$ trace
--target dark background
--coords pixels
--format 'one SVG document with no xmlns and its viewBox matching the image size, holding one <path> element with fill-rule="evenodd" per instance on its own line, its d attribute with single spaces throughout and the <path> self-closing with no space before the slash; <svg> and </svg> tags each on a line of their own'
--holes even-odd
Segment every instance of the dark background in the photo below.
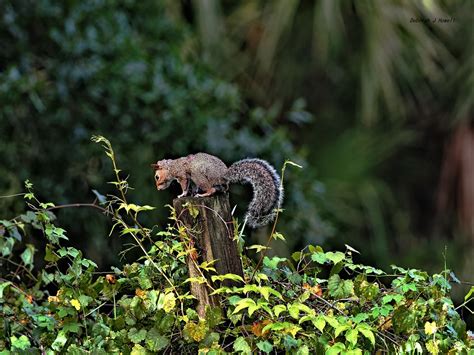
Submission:
<svg viewBox="0 0 474 355">
<path fill-rule="evenodd" d="M 23 192 L 23 180 L 30 179 L 39 198 L 59 204 L 94 201 L 93 188 L 104 194 L 112 192 L 112 167 L 98 145 L 90 143 L 91 134 L 102 134 L 112 142 L 121 168 L 134 188 L 129 194 L 131 202 L 157 206 L 144 223 L 166 227 L 168 212 L 166 206 L 179 190 L 156 192 L 150 163 L 163 158 L 173 158 L 200 151 L 212 153 L 229 163 L 244 157 L 261 157 L 280 169 L 286 158 L 304 166 L 302 170 L 289 167 L 285 177 L 286 199 L 278 230 L 284 233 L 288 242 L 274 245 L 274 252 L 282 256 L 310 243 L 343 250 L 346 243 L 361 251 L 360 260 L 384 267 L 393 264 L 439 272 L 447 265 L 463 281 L 472 282 L 474 245 L 474 141 L 472 108 L 474 84 L 472 22 L 473 6 L 471 1 L 302 1 L 106 1 L 0 0 L 0 196 Z M 125 242 L 117 236 L 108 237 L 109 221 L 94 209 L 58 209 L 59 222 L 67 229 L 70 241 L 103 267 L 119 263 L 117 255 Z M 22 198 L 0 198 L 0 218 L 9 219 L 24 210 Z M 238 205 L 237 216 L 243 215 L 250 195 L 249 189 L 234 187 L 231 200 Z M 246 233 L 248 238 L 263 245 L 269 230 Z"/>
</svg>

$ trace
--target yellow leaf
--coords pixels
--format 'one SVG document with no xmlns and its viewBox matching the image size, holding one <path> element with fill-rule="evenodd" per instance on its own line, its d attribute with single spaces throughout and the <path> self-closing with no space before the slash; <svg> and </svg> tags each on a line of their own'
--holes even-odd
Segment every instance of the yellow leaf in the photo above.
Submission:
<svg viewBox="0 0 474 355">
<path fill-rule="evenodd" d="M 426 334 L 429 335 L 435 334 L 437 330 L 436 323 L 434 322 L 426 322 L 424 328 Z"/>
<path fill-rule="evenodd" d="M 48 302 L 52 303 L 55 302 L 53 303 L 58 303 L 60 301 L 58 297 L 56 296 L 48 296 Z"/>
<path fill-rule="evenodd" d="M 166 313 L 168 313 L 174 309 L 176 305 L 176 299 L 173 293 L 169 293 L 165 295 L 163 308 Z"/>
<path fill-rule="evenodd" d="M 137 296 L 142 299 L 145 299 L 147 296 L 147 291 L 142 290 L 138 288 L 135 291 L 136 296 Z"/>
<path fill-rule="evenodd" d="M 70 302 L 70 303 L 76 310 L 80 310 L 81 308 L 80 302 L 76 299 L 72 299 Z"/>
</svg>

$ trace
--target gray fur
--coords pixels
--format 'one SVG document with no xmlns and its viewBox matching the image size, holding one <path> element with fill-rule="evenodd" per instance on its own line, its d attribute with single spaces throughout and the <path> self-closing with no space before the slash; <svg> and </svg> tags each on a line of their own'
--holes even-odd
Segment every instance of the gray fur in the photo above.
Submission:
<svg viewBox="0 0 474 355">
<path fill-rule="evenodd" d="M 156 189 L 161 190 L 168 187 L 173 180 L 178 180 L 183 190 L 182 196 L 186 196 L 191 185 L 191 194 L 198 196 L 209 196 L 219 191 L 226 191 L 229 183 L 248 183 L 252 185 L 253 191 L 253 197 L 250 203 L 245 217 L 248 225 L 254 228 L 268 224 L 275 219 L 277 209 L 281 208 L 283 197 L 283 190 L 279 175 L 269 163 L 260 159 L 244 159 L 232 164 L 229 168 L 217 157 L 204 153 L 197 153 L 173 160 L 165 159 L 151 165 L 155 170 Z M 199 190 L 203 194 L 196 194 Z"/>
<path fill-rule="evenodd" d="M 226 180 L 231 183 L 251 183 L 253 190 L 253 197 L 249 205 L 246 215 L 247 224 L 254 228 L 265 225 L 273 221 L 276 216 L 276 210 L 281 208 L 283 197 L 283 190 L 279 175 L 269 163 L 260 159 L 243 159 L 231 165 L 228 170 L 225 176 Z"/>
</svg>

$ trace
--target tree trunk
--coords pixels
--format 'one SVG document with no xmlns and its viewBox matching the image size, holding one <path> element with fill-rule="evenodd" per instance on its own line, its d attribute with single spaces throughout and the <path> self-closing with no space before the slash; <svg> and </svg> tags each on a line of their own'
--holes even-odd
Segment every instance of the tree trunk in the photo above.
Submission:
<svg viewBox="0 0 474 355">
<path fill-rule="evenodd" d="M 228 194 L 218 194 L 211 197 L 198 198 L 194 197 L 177 198 L 172 202 L 179 220 L 186 227 L 188 236 L 190 237 L 191 245 L 197 251 L 189 253 L 187 260 L 190 277 L 199 277 L 203 276 L 197 266 L 205 261 L 209 262 L 216 260 L 213 266 L 220 275 L 232 273 L 243 277 L 242 263 L 237 250 L 237 244 L 234 239 L 234 230 L 230 208 Z M 206 306 L 218 306 L 218 298 L 209 294 L 213 292 L 206 283 L 191 282 L 191 292 L 198 300 L 197 312 L 201 317 L 205 317 Z M 214 287 L 209 274 L 203 272 L 209 284 Z M 229 280 L 225 280 L 222 285 L 227 286 L 235 285 Z"/>
</svg>

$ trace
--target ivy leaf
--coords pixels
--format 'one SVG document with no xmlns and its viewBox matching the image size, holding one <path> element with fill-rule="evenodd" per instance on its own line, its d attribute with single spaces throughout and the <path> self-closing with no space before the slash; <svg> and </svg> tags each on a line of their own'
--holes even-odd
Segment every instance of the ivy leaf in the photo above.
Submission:
<svg viewBox="0 0 474 355">
<path fill-rule="evenodd" d="M 156 352 L 158 352 L 163 349 L 169 345 L 169 339 L 166 337 L 160 334 L 160 333 L 157 328 L 153 328 L 147 332 L 145 343 L 147 348 L 151 351 Z"/>
<path fill-rule="evenodd" d="M 296 355 L 309 355 L 309 349 L 307 345 L 305 345 L 301 346 L 296 352 Z"/>
<path fill-rule="evenodd" d="M 311 255 L 311 259 L 316 262 L 320 264 L 323 264 L 328 260 L 325 253 L 323 252 L 317 251 Z"/>
<path fill-rule="evenodd" d="M 64 323 L 63 328 L 64 332 L 69 333 L 67 332 L 78 333 L 82 324 L 75 322 L 67 322 L 69 323 Z"/>
<path fill-rule="evenodd" d="M 416 319 L 416 315 L 414 311 L 409 309 L 404 304 L 395 309 L 392 319 L 393 326 L 394 330 L 398 333 L 409 333 L 415 329 L 417 324 Z"/>
<path fill-rule="evenodd" d="M 5 281 L 7 282 L 2 282 L 0 285 L 0 299 L 3 299 L 3 293 L 7 286 L 11 285 L 13 283 L 9 281 Z"/>
<path fill-rule="evenodd" d="M 336 274 L 331 276 L 328 280 L 328 287 L 329 293 L 332 297 L 339 298 L 345 298 L 353 295 L 354 293 L 353 280 L 342 280 L 339 275 Z"/>
<path fill-rule="evenodd" d="M 18 339 L 16 336 L 11 336 L 10 339 L 12 347 L 12 348 L 21 350 L 25 350 L 29 348 L 31 345 L 29 340 L 25 335 L 21 335 Z"/>
<path fill-rule="evenodd" d="M 54 252 L 54 248 L 51 244 L 47 244 L 46 247 L 44 260 L 48 262 L 55 262 L 60 259 L 59 258 Z"/>
<path fill-rule="evenodd" d="M 354 321 L 352 322 L 359 323 L 369 318 L 369 315 L 366 313 L 359 313 L 351 319 Z"/>
<path fill-rule="evenodd" d="M 64 346 L 68 339 L 67 338 L 65 331 L 61 330 L 58 334 L 56 338 L 51 346 L 54 349 L 52 350 L 60 351 Z"/>
<path fill-rule="evenodd" d="M 128 337 L 134 344 L 139 343 L 144 340 L 145 340 L 147 333 L 148 332 L 144 329 L 137 330 L 136 328 L 131 328 L 128 332 Z"/>
<path fill-rule="evenodd" d="M 191 322 L 187 323 L 184 328 L 183 331 L 184 336 L 185 334 L 185 338 L 191 339 L 197 342 L 198 342 L 202 341 L 205 337 L 205 336 L 208 331 L 208 329 L 207 325 L 205 321 L 199 321 L 199 323 Z"/>
<path fill-rule="evenodd" d="M 241 336 L 236 339 L 233 346 L 234 351 L 239 352 L 246 354 L 251 354 L 251 349 L 244 337 Z"/>
<path fill-rule="evenodd" d="M 175 308 L 176 304 L 176 299 L 174 293 L 171 292 L 164 295 L 163 304 L 163 308 L 166 313 L 169 313 Z M 160 294 L 160 297 L 158 301 L 158 305 L 160 303 L 160 299 L 162 294 Z"/>
<path fill-rule="evenodd" d="M 265 353 L 269 353 L 273 350 L 273 346 L 270 342 L 266 341 L 261 341 L 256 344 L 259 349 Z"/>
<path fill-rule="evenodd" d="M 424 330 L 427 336 L 428 335 L 432 335 L 436 333 L 437 331 L 437 329 L 436 322 L 426 322 L 424 326 Z"/>
<path fill-rule="evenodd" d="M 271 259 L 266 256 L 265 257 L 263 261 L 263 264 L 267 267 L 271 269 L 277 269 L 279 263 L 288 260 L 285 258 L 281 258 L 274 256 L 276 257 L 271 258 Z"/>
<path fill-rule="evenodd" d="M 327 259 L 331 261 L 335 264 L 339 263 L 340 262 L 345 259 L 345 254 L 341 252 L 327 252 L 325 255 Z"/>
<path fill-rule="evenodd" d="M 130 354 L 133 355 L 146 355 L 147 353 L 146 349 L 142 346 L 139 344 L 135 344 Z"/>
<path fill-rule="evenodd" d="M 222 316 L 222 312 L 221 308 L 217 307 L 208 307 L 206 310 L 205 318 L 207 323 L 210 328 L 212 328 L 216 326 L 221 322 Z"/>
<path fill-rule="evenodd" d="M 31 244 L 26 244 L 27 248 L 25 249 L 21 255 L 21 258 L 24 263 L 24 264 L 28 266 L 33 264 L 33 262 L 35 250 L 34 246 Z"/>
</svg>

